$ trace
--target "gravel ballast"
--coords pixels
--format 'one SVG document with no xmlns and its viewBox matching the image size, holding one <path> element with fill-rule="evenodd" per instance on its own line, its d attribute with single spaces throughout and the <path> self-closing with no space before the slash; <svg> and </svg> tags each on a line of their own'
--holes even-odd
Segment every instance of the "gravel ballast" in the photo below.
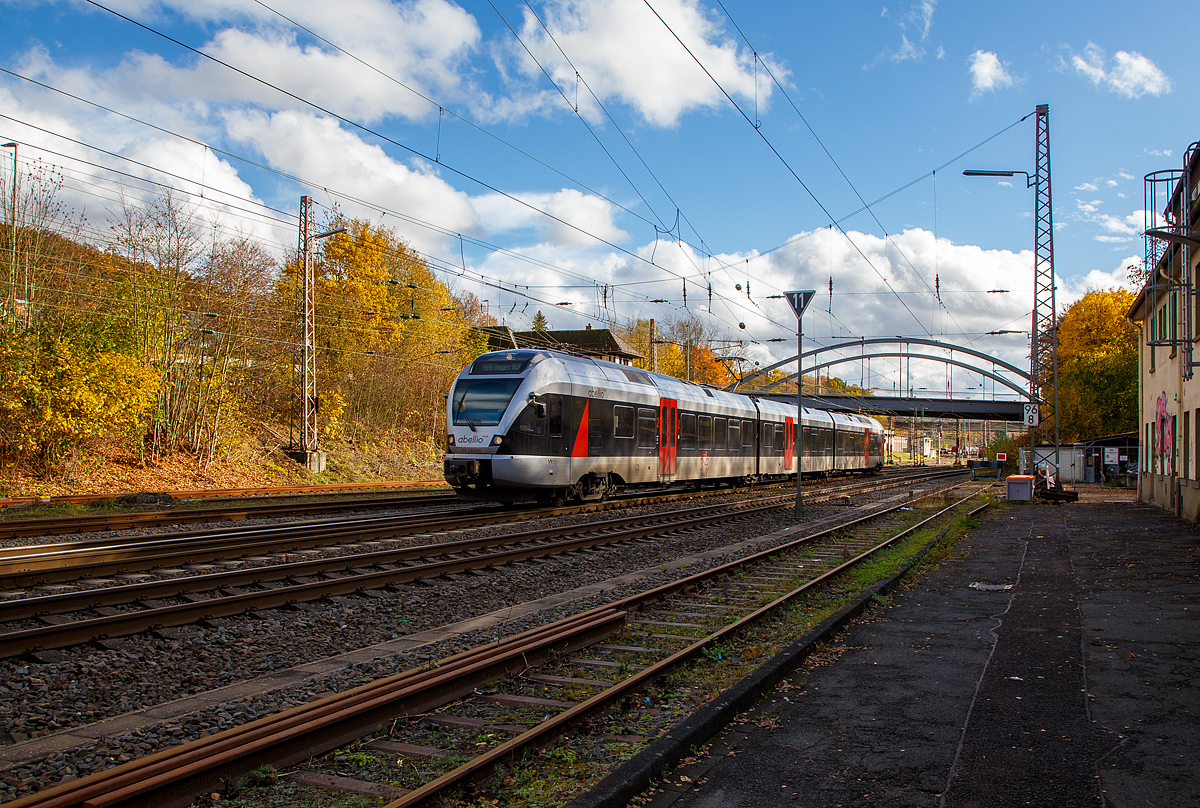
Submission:
<svg viewBox="0 0 1200 808">
<path fill-rule="evenodd" d="M 0 707 L 10 719 L 0 739 L 0 799 L 10 799 L 70 777 L 78 777 L 170 745 L 235 726 L 326 693 L 340 691 L 600 603 L 730 559 L 737 552 L 713 553 L 754 536 L 769 535 L 795 523 L 787 510 L 694 531 L 424 583 L 397 586 L 362 596 L 337 598 L 296 608 L 177 628 L 107 643 L 107 649 L 90 646 L 46 654 L 43 663 L 9 659 L 0 663 Z M 267 692 L 249 686 L 238 699 L 206 704 L 199 709 L 159 722 L 140 717 L 129 732 L 114 720 L 112 734 L 80 745 L 62 732 L 139 710 L 149 710 L 178 699 L 289 671 L 295 667 L 473 618 L 493 612 L 491 625 L 412 649 L 354 662 Z M 533 614 L 523 614 L 520 604 L 638 572 L 637 578 Z M 810 508 L 810 521 L 846 513 L 845 506 L 817 505 Z M 711 556 L 684 569 L 666 569 L 679 559 L 706 553 Z M 23 749 L 49 749 L 57 739 L 63 748 L 37 757 L 22 754 Z M 597 519 L 593 514 L 560 518 L 581 525 Z M 679 508 L 679 504 L 643 508 L 645 513 Z M 863 500 L 895 497 L 894 491 L 864 496 Z M 486 531 L 501 534 L 516 529 L 506 524 Z M 508 609 L 520 615 L 508 620 L 494 614 Z"/>
</svg>

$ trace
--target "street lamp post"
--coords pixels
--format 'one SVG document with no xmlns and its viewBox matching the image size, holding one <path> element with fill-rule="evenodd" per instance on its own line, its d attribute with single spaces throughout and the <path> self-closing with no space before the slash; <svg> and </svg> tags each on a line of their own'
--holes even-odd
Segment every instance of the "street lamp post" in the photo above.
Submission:
<svg viewBox="0 0 1200 808">
<path fill-rule="evenodd" d="M 802 320 L 804 312 L 815 295 L 815 290 L 802 290 L 800 291 L 789 291 L 784 293 L 797 318 L 797 414 L 793 439 L 793 450 L 797 464 L 797 483 L 795 513 L 795 520 L 800 521 L 805 519 L 802 492 L 803 433 L 802 420 L 803 409 L 802 404 L 802 355 Z"/>
<path fill-rule="evenodd" d="M 10 214 L 12 230 L 11 239 L 10 286 L 9 315 L 13 329 L 15 330 L 16 314 L 17 262 L 16 258 L 17 232 L 17 157 L 18 145 L 15 141 L 4 144 L 0 144 L 0 148 L 13 148 L 13 156 L 12 199 Z"/>
</svg>

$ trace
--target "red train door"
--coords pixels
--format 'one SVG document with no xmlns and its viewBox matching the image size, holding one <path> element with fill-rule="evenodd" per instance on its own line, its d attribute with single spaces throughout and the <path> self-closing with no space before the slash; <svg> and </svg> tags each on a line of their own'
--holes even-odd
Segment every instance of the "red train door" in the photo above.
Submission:
<svg viewBox="0 0 1200 808">
<path fill-rule="evenodd" d="M 868 469 L 872 468 L 870 453 L 871 453 L 871 430 L 868 428 L 864 429 L 865 437 L 864 459 L 863 466 L 864 469 Z"/>
<path fill-rule="evenodd" d="M 794 454 L 794 429 L 793 431 L 794 419 L 791 417 L 785 417 L 784 436 L 784 469 L 785 473 L 790 472 Z"/>
<path fill-rule="evenodd" d="M 660 478 L 673 478 L 677 472 L 677 400 L 662 398 L 660 402 L 660 413 L 659 472 Z"/>
</svg>

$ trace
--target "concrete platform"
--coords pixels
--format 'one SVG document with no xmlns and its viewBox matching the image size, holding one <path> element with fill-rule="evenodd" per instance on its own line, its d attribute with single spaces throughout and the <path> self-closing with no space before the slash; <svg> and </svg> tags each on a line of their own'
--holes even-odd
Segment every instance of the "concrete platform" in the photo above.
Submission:
<svg viewBox="0 0 1200 808">
<path fill-rule="evenodd" d="M 990 806 L 1200 806 L 1200 546 L 1195 526 L 1156 508 L 1105 500 L 1112 495 L 1097 489 L 1073 505 L 1015 504 L 988 517 L 958 549 L 962 553 L 908 590 L 896 594 L 891 608 L 845 632 L 837 644 L 842 650 L 836 661 L 794 673 L 740 723 L 716 738 L 709 756 L 675 771 L 649 803 L 654 806 Z"/>
</svg>

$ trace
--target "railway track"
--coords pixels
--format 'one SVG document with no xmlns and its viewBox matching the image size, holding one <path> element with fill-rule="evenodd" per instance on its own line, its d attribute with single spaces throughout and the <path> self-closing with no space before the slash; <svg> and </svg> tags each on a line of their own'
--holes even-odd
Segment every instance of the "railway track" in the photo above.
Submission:
<svg viewBox="0 0 1200 808">
<path fill-rule="evenodd" d="M 670 531 L 686 530 L 792 507 L 792 495 L 776 495 L 757 500 L 702 505 L 661 514 L 621 517 L 580 525 L 542 527 L 501 535 L 356 553 L 352 555 L 281 563 L 215 573 L 1 601 L 0 620 L 10 626 L 22 620 L 47 623 L 0 633 L 0 658 L 125 636 L 160 629 L 364 592 L 389 586 L 479 570 L 642 539 Z M 450 516 L 409 521 L 403 529 L 415 533 L 491 524 L 495 514 L 479 514 L 468 517 Z M 304 540 L 318 544 L 330 541 L 330 531 L 340 537 L 353 536 L 361 546 L 369 535 L 393 535 L 398 528 L 323 526 L 320 536 Z M 908 480 L 869 481 L 839 488 L 811 499 L 814 503 L 846 496 L 846 490 L 862 493 L 909 485 Z M 160 566 L 166 559 L 195 558 L 196 548 L 170 549 L 152 558 L 138 558 L 136 563 Z M 93 573 L 101 564 L 88 564 Z"/>
<path fill-rule="evenodd" d="M 385 777 L 405 788 L 377 791 L 396 797 L 387 808 L 425 805 L 465 787 L 499 763 L 518 760 L 524 749 L 543 744 L 620 703 L 661 697 L 666 675 L 695 660 L 716 654 L 739 633 L 922 529 L 932 529 L 961 511 L 962 501 L 921 518 L 902 504 L 496 642 L 271 716 L 16 800 L 12 808 L 89 806 L 186 805 L 198 794 L 219 790 L 267 764 L 281 768 L 312 759 L 364 737 L 371 738 L 361 748 L 397 762 Z M 432 757 L 452 761 L 469 749 L 477 754 L 433 778 L 415 774 Z M 340 774 L 311 773 L 302 781 L 344 788 Z M 440 748 L 423 745 L 431 729 L 443 742 Z M 555 688 L 555 697 L 545 697 L 545 688 Z"/>
<path fill-rule="evenodd" d="M 94 578 L 186 564 L 199 564 L 257 554 L 302 551 L 327 544 L 462 529 L 483 525 L 582 513 L 589 513 L 692 498 L 705 495 L 697 492 L 676 492 L 614 499 L 606 502 L 529 510 L 516 510 L 494 506 L 467 506 L 452 497 L 403 501 L 404 506 L 445 505 L 449 510 L 443 513 L 404 514 L 300 521 L 252 527 L 212 528 L 147 536 L 129 536 L 0 548 L 0 585 L 15 589 L 67 582 L 90 576 Z M 891 484 L 922 479 L 928 472 L 881 477 Z M 853 491 L 858 483 L 845 484 L 832 482 L 833 490 Z M 788 484 L 773 484 L 760 490 L 786 488 Z M 729 489 L 718 489 L 708 493 L 727 494 Z"/>
<path fill-rule="evenodd" d="M 315 495 L 374 489 L 413 488 L 436 488 L 445 487 L 445 481 L 440 479 L 429 481 L 390 481 L 240 488 L 224 489 L 193 489 L 158 492 L 174 499 L 196 499 L 262 497 L 273 497 L 293 495 Z M 92 504 L 139 496 L 137 492 L 97 493 L 47 496 L 28 496 L 0 497 L 0 509 L 14 506 L 80 504 Z"/>
<path fill-rule="evenodd" d="M 256 502 L 214 507 L 160 511 L 126 512 L 0 521 L 0 539 L 24 538 L 34 536 L 52 536 L 91 532 L 100 532 L 212 522 L 258 519 L 451 504 L 458 501 L 453 492 L 423 495 L 415 494 L 399 495 L 382 494 L 374 496 L 315 501 Z"/>
<path fill-rule="evenodd" d="M 0 540 L 114 531 L 212 522 L 263 519 L 409 507 L 448 505 L 462 501 L 451 491 L 423 494 L 395 494 L 382 492 L 371 496 L 339 497 L 335 499 L 299 500 L 289 494 L 329 495 L 359 490 L 369 484 L 346 484 L 288 488 L 234 489 L 210 492 L 214 497 L 232 495 L 264 497 L 271 501 L 242 502 L 205 507 L 173 508 L 169 510 L 135 511 L 21 519 L 0 519 Z M 54 503 L 82 504 L 113 500 L 116 495 L 79 495 L 54 498 Z M 392 486 L 437 486 L 432 482 L 388 484 Z M 912 474 L 910 469 L 885 472 L 884 476 Z M 201 492 L 170 492 L 179 497 L 196 495 Z M 653 495 L 640 494 L 633 497 L 640 499 Z M 0 507 L 11 500 L 0 498 Z M 819 484 L 820 480 L 814 479 L 805 483 Z"/>
</svg>

